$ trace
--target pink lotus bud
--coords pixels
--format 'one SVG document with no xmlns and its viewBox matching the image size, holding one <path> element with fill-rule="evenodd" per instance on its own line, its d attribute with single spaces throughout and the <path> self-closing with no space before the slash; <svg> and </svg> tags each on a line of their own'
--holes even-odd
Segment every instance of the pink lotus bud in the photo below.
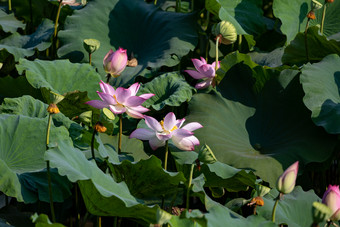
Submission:
<svg viewBox="0 0 340 227">
<path fill-rule="evenodd" d="M 117 51 L 113 52 L 112 49 L 107 53 L 103 60 L 103 64 L 105 72 L 111 74 L 111 76 L 116 77 L 118 77 L 120 74 L 125 68 L 127 64 L 128 59 L 127 55 L 126 50 L 119 47 L 119 48 Z"/>
<path fill-rule="evenodd" d="M 277 182 L 277 187 L 278 191 L 284 194 L 288 194 L 288 193 L 292 192 L 295 186 L 298 171 L 299 163 L 298 161 L 297 161 L 284 171 L 284 172 L 279 178 Z"/>
<path fill-rule="evenodd" d="M 322 199 L 322 203 L 323 203 L 329 207 L 332 211 L 333 214 L 331 219 L 334 221 L 336 221 L 332 219 L 336 219 L 339 220 L 340 216 L 339 210 L 340 208 L 340 195 L 339 186 L 337 185 L 332 186 L 330 184 L 327 190 L 324 194 Z"/>
</svg>

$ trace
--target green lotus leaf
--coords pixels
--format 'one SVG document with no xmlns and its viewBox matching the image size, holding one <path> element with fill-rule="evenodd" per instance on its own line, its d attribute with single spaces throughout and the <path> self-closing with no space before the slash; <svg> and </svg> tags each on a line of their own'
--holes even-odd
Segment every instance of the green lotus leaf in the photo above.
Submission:
<svg viewBox="0 0 340 227">
<path fill-rule="evenodd" d="M 338 55 L 329 55 L 320 62 L 306 65 L 302 68 L 302 73 L 300 78 L 305 94 L 303 100 L 307 108 L 312 111 L 311 117 L 316 125 L 324 127 L 328 133 L 338 134 L 340 131 L 340 124 L 339 117 L 340 113 L 339 109 L 340 97 L 339 92 L 340 80 L 340 59 Z"/>
<path fill-rule="evenodd" d="M 18 28 L 24 29 L 25 28 L 25 24 L 15 18 L 14 14 L 8 14 L 2 10 L 0 10 L 0 25 L 3 31 L 5 32 L 9 32 L 13 33 L 16 32 Z"/>
<path fill-rule="evenodd" d="M 251 59 L 256 63 L 263 66 L 273 67 L 277 67 L 282 65 L 282 58 L 284 49 L 281 47 L 267 53 L 259 52 L 253 52 L 249 53 L 249 56 L 251 56 Z"/>
<path fill-rule="evenodd" d="M 312 27 L 308 29 L 307 37 L 308 39 L 307 43 L 308 45 L 308 53 L 309 61 L 314 62 L 320 61 L 326 56 L 330 54 L 340 54 L 340 41 L 332 40 L 328 40 L 324 35 L 320 35 L 317 27 Z M 290 65 L 296 64 L 300 65 L 308 62 L 306 57 L 305 42 L 305 37 L 304 33 L 299 33 L 295 38 L 285 49 L 283 54 L 282 59 L 283 64 L 292 64 Z M 322 48 L 318 47 L 322 46 Z"/>
<path fill-rule="evenodd" d="M 144 102 L 143 106 L 147 107 L 151 106 L 154 110 L 158 111 L 162 109 L 166 106 L 180 106 L 183 102 L 190 101 L 192 94 L 193 88 L 185 81 L 184 77 L 176 73 L 167 73 L 153 79 L 153 80 L 147 83 L 139 90 L 138 95 L 146 93 L 150 93 L 155 94 L 154 96 Z"/>
<path fill-rule="evenodd" d="M 221 20 L 228 21 L 232 23 L 235 27 L 237 31 L 237 34 L 245 34 L 258 35 L 264 32 L 266 28 L 264 23 L 262 7 L 262 2 L 254 0 L 217 0 L 221 7 L 219 12 L 219 16 Z"/>
<path fill-rule="evenodd" d="M 54 31 L 54 24 L 51 20 L 45 19 L 42 23 L 33 34 L 29 35 L 25 35 L 23 36 L 16 32 L 9 36 L 1 40 L 0 41 L 0 52 L 5 50 L 14 56 L 15 61 L 17 61 L 21 58 L 26 57 L 33 56 L 36 50 L 41 51 L 45 50 L 50 47 L 51 43 L 50 39 Z"/>
<path fill-rule="evenodd" d="M 282 200 L 279 201 L 276 210 L 276 216 L 275 223 L 285 223 L 289 226 L 295 227 L 306 226 L 310 226 L 313 221 L 312 212 L 312 206 L 313 202 L 322 200 L 311 190 L 306 192 L 298 185 L 290 194 L 285 194 Z M 263 197 L 264 202 L 264 206 L 256 208 L 258 215 L 262 216 L 269 220 L 271 219 L 273 206 L 274 206 L 275 199 L 279 194 L 277 190 L 273 189 L 270 193 Z"/>
<path fill-rule="evenodd" d="M 217 2 L 217 0 L 206 0 L 205 3 L 205 7 L 208 11 L 217 16 L 219 15 L 219 11 L 221 7 L 220 3 Z"/>
<path fill-rule="evenodd" d="M 264 180 L 274 185 L 284 169 L 294 162 L 299 160 L 303 170 L 303 165 L 312 162 L 322 162 L 327 160 L 333 152 L 335 140 L 319 128 L 315 126 L 311 120 L 309 111 L 302 102 L 303 92 L 296 75 L 299 71 L 291 70 L 283 70 L 278 76 L 277 72 L 271 73 L 264 69 L 255 70 L 258 66 L 252 70 L 249 66 L 243 63 L 238 63 L 229 69 L 218 87 L 220 92 L 213 91 L 209 94 L 195 94 L 189 104 L 189 115 L 186 121 L 202 123 L 203 128 L 195 131 L 195 136 L 199 139 L 201 144 L 208 144 L 213 151 L 218 161 L 222 162 L 237 168 L 246 168 L 252 170 Z M 224 63 L 222 60 L 222 69 Z"/>
<path fill-rule="evenodd" d="M 60 38 L 62 45 L 58 51 L 58 55 L 63 58 L 68 58 L 72 61 L 83 62 L 88 62 L 88 54 L 82 46 L 83 40 L 89 38 L 100 40 L 101 46 L 92 56 L 93 65 L 98 68 L 104 79 L 105 73 L 102 65 L 103 59 L 107 52 L 111 49 L 117 49 L 121 47 L 128 50 L 128 55 L 134 54 L 138 61 L 138 67 L 127 67 L 122 74 L 114 82 L 116 86 L 131 83 L 136 75 L 142 72 L 146 67 L 157 68 L 164 66 L 173 66 L 179 63 L 180 58 L 186 55 L 189 51 L 194 49 L 197 43 L 197 36 L 195 28 L 196 24 L 193 14 L 188 14 L 165 12 L 152 4 L 148 4 L 143 1 L 133 0 L 115 0 L 105 1 L 96 0 L 88 2 L 84 9 L 74 12 L 74 14 L 66 19 L 65 26 L 65 30 L 59 32 L 58 37 Z"/>
<path fill-rule="evenodd" d="M 170 214 L 163 211 L 157 206 L 147 206 L 144 201 L 136 198 L 131 194 L 128 187 L 124 181 L 119 183 L 116 182 L 110 175 L 106 174 L 99 169 L 93 160 L 88 161 L 82 152 L 72 146 L 72 141 L 68 140 L 60 141 L 57 146 L 49 150 L 45 154 L 45 159 L 50 161 L 51 166 L 57 168 L 60 175 L 67 176 L 70 181 L 78 183 L 88 211 L 94 215 L 105 216 L 136 217 L 137 213 L 139 218 L 151 223 L 163 222 L 170 218 Z"/>
<path fill-rule="evenodd" d="M 46 163 L 43 158 L 43 156 L 46 150 L 46 140 L 45 136 L 47 124 L 47 119 L 42 119 L 16 115 L 0 114 L 0 123 L 1 127 L 0 132 L 1 143 L 0 148 L 1 176 L 0 187 L 0 191 L 9 196 L 15 197 L 18 201 L 33 202 L 37 201 L 38 197 L 44 201 L 49 201 L 48 194 L 45 193 L 47 190 L 41 177 L 40 178 L 36 175 L 44 175 L 44 173 L 36 173 L 46 168 Z M 59 185 L 53 188 L 53 193 L 58 202 L 69 196 L 69 192 L 64 193 L 67 183 L 66 183 L 60 179 L 51 178 L 54 185 Z M 58 128 L 52 127 L 50 137 L 51 143 L 63 139 L 68 138 L 68 134 L 65 128 L 62 127 Z M 23 185 L 20 184 L 19 180 L 24 178 L 28 181 L 32 181 L 29 188 L 22 189 Z M 31 193 L 23 193 L 32 190 L 32 188 L 43 194 Z M 60 181 L 66 185 L 59 189 Z"/>
</svg>

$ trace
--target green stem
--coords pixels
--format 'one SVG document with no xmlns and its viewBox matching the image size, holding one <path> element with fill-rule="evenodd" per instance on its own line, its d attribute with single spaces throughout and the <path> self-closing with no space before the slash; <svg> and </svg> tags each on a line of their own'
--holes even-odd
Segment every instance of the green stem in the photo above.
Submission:
<svg viewBox="0 0 340 227">
<path fill-rule="evenodd" d="M 50 170 L 50 165 L 49 161 L 46 161 L 47 165 L 47 175 L 48 181 L 49 193 L 50 207 L 52 219 L 53 222 L 56 222 L 54 208 L 53 200 L 52 189 L 51 179 Z M 52 119 L 52 114 L 49 114 L 48 122 L 47 126 L 46 137 L 46 150 L 48 150 L 49 140 L 50 134 L 50 130 Z"/>
<path fill-rule="evenodd" d="M 92 135 L 91 144 L 91 152 L 93 160 L 95 160 L 94 145 L 95 136 L 97 132 L 95 131 L 97 130 L 94 130 Z"/>
<path fill-rule="evenodd" d="M 275 222 L 275 219 L 276 209 L 279 201 L 281 197 L 281 192 L 275 200 L 275 202 L 272 212 L 272 222 L 276 223 Z"/>
<path fill-rule="evenodd" d="M 216 44 L 215 49 L 216 56 L 215 69 L 215 74 L 218 68 L 218 48 L 220 37 L 219 35 L 216 40 Z"/>
<path fill-rule="evenodd" d="M 8 0 L 9 13 L 10 12 L 12 11 L 12 7 L 11 0 Z"/>
<path fill-rule="evenodd" d="M 157 5 L 157 0 L 154 0 L 154 5 Z"/>
<path fill-rule="evenodd" d="M 107 83 L 109 84 L 109 81 L 111 77 L 112 76 L 108 73 L 106 76 L 107 79 L 106 82 Z"/>
<path fill-rule="evenodd" d="M 165 146 L 165 156 L 164 165 L 164 169 L 167 170 L 168 155 L 168 141 L 167 139 Z"/>
<path fill-rule="evenodd" d="M 59 4 L 56 18 L 55 22 L 54 33 L 54 38 L 56 38 L 57 34 L 58 23 L 61 9 L 62 3 L 63 0 L 60 0 Z"/>
<path fill-rule="evenodd" d="M 323 34 L 323 30 L 325 17 L 327 5 L 327 3 L 325 3 L 323 7 L 324 7 L 323 10 L 321 23 L 320 30 L 321 36 Z"/>
<path fill-rule="evenodd" d="M 119 114 L 119 131 L 118 146 L 118 154 L 121 154 L 121 150 L 122 134 L 122 114 Z"/>
<path fill-rule="evenodd" d="M 176 10 L 175 8 L 176 12 L 180 12 L 181 10 L 181 0 L 176 0 Z"/>
<path fill-rule="evenodd" d="M 241 51 L 242 37 L 242 35 L 238 35 L 239 39 L 238 40 L 238 50 Z"/>
<path fill-rule="evenodd" d="M 188 211 L 189 207 L 189 200 L 191 187 L 193 175 L 194 168 L 194 164 L 192 164 L 191 167 L 189 179 L 187 192 L 186 203 L 186 208 Z"/>
<path fill-rule="evenodd" d="M 91 65 L 92 58 L 92 54 L 90 52 L 89 54 L 89 64 Z"/>
<path fill-rule="evenodd" d="M 307 35 L 310 19 L 309 17 L 306 24 L 305 33 L 304 31 L 305 39 L 305 44 L 306 58 L 307 62 L 309 62 L 308 46 L 308 42 L 307 44 L 308 39 Z"/>
</svg>

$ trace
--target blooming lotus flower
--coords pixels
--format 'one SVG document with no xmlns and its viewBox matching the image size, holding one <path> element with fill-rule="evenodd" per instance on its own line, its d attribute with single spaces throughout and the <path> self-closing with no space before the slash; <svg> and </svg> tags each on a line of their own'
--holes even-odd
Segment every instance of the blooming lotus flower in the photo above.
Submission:
<svg viewBox="0 0 340 227">
<path fill-rule="evenodd" d="M 193 151 L 195 145 L 199 145 L 199 140 L 194 136 L 192 131 L 203 127 L 202 125 L 196 122 L 190 123 L 182 127 L 185 119 L 176 120 L 176 117 L 174 113 L 170 112 L 165 116 L 164 120 L 159 122 L 152 117 L 146 116 L 144 117 L 146 125 L 151 129 L 138 128 L 130 134 L 130 138 L 135 138 L 143 140 L 148 140 L 150 145 L 153 150 L 155 150 L 159 147 L 164 146 L 167 140 L 172 139 L 175 146 L 182 150 Z"/>
<path fill-rule="evenodd" d="M 207 87 L 211 85 L 215 86 L 214 81 L 216 74 L 215 70 L 216 62 L 215 62 L 211 64 L 207 64 L 206 60 L 202 57 L 201 56 L 201 60 L 197 59 L 192 59 L 192 61 L 197 71 L 193 70 L 183 70 L 186 72 L 191 76 L 196 79 L 203 79 L 203 81 L 195 85 L 196 90 L 197 89 L 202 89 Z M 217 65 L 218 69 L 220 67 L 220 63 L 218 61 Z"/>
<path fill-rule="evenodd" d="M 339 186 L 337 185 L 331 186 L 330 184 L 327 190 L 324 194 L 322 199 L 322 203 L 323 203 L 329 207 L 332 210 L 333 214 L 331 218 L 332 221 L 336 221 L 340 219 L 340 195 Z"/>
<path fill-rule="evenodd" d="M 130 116 L 134 118 L 142 118 L 145 116 L 141 114 L 150 110 L 140 105 L 155 94 L 143 94 L 139 96 L 135 96 L 138 91 L 140 86 L 139 82 L 132 85 L 127 89 L 119 86 L 116 90 L 110 85 L 101 81 L 100 85 L 102 92 L 97 91 L 98 95 L 103 100 L 92 100 L 85 103 L 88 104 L 96 108 L 100 109 L 105 108 L 109 108 L 113 113 L 117 114 L 121 114 L 125 112 Z"/>
<path fill-rule="evenodd" d="M 284 194 L 288 194 L 288 193 L 292 192 L 295 186 L 297 176 L 298 172 L 299 162 L 297 161 L 284 171 L 284 172 L 279 178 L 277 182 L 277 187 L 278 191 Z"/>
<path fill-rule="evenodd" d="M 118 77 L 123 70 L 124 70 L 127 64 L 128 59 L 127 55 L 126 50 L 119 47 L 120 48 L 116 51 L 115 52 L 111 49 L 106 55 L 103 60 L 103 64 L 105 72 L 111 74 L 111 76 L 116 77 Z"/>
<path fill-rule="evenodd" d="M 76 0 L 63 0 L 62 3 L 62 5 L 79 6 L 81 3 L 77 3 Z M 60 3 L 60 0 L 59 1 Z"/>
</svg>

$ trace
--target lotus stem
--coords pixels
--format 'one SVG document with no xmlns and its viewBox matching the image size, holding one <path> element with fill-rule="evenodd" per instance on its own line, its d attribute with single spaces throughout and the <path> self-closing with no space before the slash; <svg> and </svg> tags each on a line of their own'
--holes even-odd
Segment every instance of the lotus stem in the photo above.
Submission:
<svg viewBox="0 0 340 227">
<path fill-rule="evenodd" d="M 53 200 L 52 189 L 51 179 L 50 170 L 50 165 L 49 161 L 46 161 L 47 165 L 47 174 L 48 182 L 49 192 L 50 208 L 51 212 L 52 220 L 54 223 L 56 222 L 54 208 Z M 47 126 L 46 139 L 46 150 L 48 150 L 49 140 L 50 134 L 50 130 L 52 118 L 52 114 L 50 112 L 49 114 L 48 122 Z"/>
<path fill-rule="evenodd" d="M 106 76 L 107 79 L 106 82 L 107 83 L 109 84 L 109 82 L 111 75 L 108 73 Z"/>
<path fill-rule="evenodd" d="M 275 222 L 275 218 L 276 210 L 279 200 L 281 199 L 282 194 L 281 192 L 275 200 L 275 202 L 272 212 L 272 222 L 276 223 Z"/>
<path fill-rule="evenodd" d="M 181 10 L 181 0 L 176 0 L 176 10 L 175 8 L 176 12 L 180 12 Z"/>
<path fill-rule="evenodd" d="M 186 209 L 189 210 L 189 203 L 190 193 L 192 181 L 194 168 L 194 164 L 191 164 L 191 167 L 189 179 L 187 192 L 186 203 Z"/>
<path fill-rule="evenodd" d="M 241 51 L 242 37 L 242 35 L 238 35 L 239 39 L 238 40 L 238 50 Z"/>
<path fill-rule="evenodd" d="M 119 131 L 118 146 L 118 154 L 122 153 L 121 152 L 121 148 L 122 136 L 122 114 L 119 114 Z"/>
<path fill-rule="evenodd" d="M 62 3 L 63 0 L 60 0 L 59 4 L 56 18 L 55 22 L 54 33 L 54 38 L 56 38 L 57 34 L 58 23 L 61 9 Z"/>
<path fill-rule="evenodd" d="M 12 7 L 11 0 L 8 0 L 8 4 L 9 12 L 13 11 L 12 10 Z"/>
<path fill-rule="evenodd" d="M 305 39 L 305 43 L 306 59 L 308 63 L 309 61 L 308 46 L 308 41 L 307 43 L 308 39 L 307 35 L 310 19 L 309 17 L 306 24 L 305 33 L 304 31 Z"/>
<path fill-rule="evenodd" d="M 91 144 L 91 152 L 93 160 L 95 160 L 94 145 L 95 136 L 97 132 L 94 128 L 94 130 L 92 135 Z"/>
<path fill-rule="evenodd" d="M 157 0 L 154 0 L 154 5 L 157 5 Z"/>
<path fill-rule="evenodd" d="M 90 52 L 89 54 L 89 64 L 91 65 L 92 58 L 92 54 Z"/>
<path fill-rule="evenodd" d="M 168 141 L 167 139 L 165 146 L 165 156 L 164 165 L 164 169 L 167 170 L 168 155 Z"/>
<path fill-rule="evenodd" d="M 323 34 L 323 30 L 325 17 L 327 5 L 327 3 L 325 3 L 323 7 L 322 19 L 321 22 L 320 30 L 321 36 Z"/>
<path fill-rule="evenodd" d="M 215 49 L 216 55 L 215 70 L 215 74 L 218 69 L 218 49 L 219 41 L 221 37 L 219 36 L 217 36 L 216 40 L 216 44 Z"/>
</svg>

